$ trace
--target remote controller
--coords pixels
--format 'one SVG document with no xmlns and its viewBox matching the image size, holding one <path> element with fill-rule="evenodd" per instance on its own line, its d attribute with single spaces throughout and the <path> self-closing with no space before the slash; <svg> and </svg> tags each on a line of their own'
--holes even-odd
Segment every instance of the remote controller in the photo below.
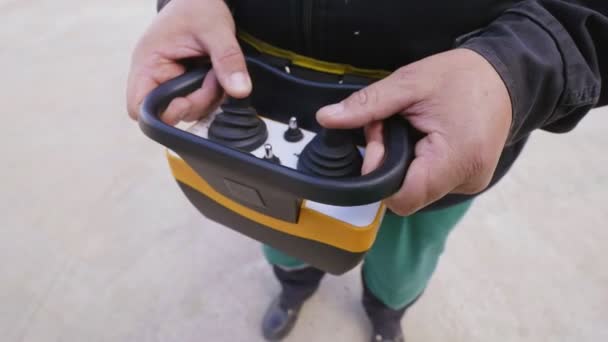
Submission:
<svg viewBox="0 0 608 342">
<path fill-rule="evenodd" d="M 246 56 L 247 64 L 254 86 L 253 94 L 247 99 L 228 99 L 217 111 L 184 130 L 161 123 L 159 116 L 173 98 L 185 95 L 200 87 L 209 67 L 192 70 L 160 86 L 149 94 L 142 105 L 140 125 L 145 134 L 168 148 L 167 156 L 173 175 L 190 202 L 205 216 L 243 234 L 280 250 L 318 268 L 333 274 L 341 274 L 355 267 L 372 245 L 386 209 L 382 201 L 398 190 L 413 156 L 406 121 L 396 116 L 385 122 L 384 134 L 387 151 L 384 162 L 378 169 L 366 175 L 360 175 L 363 147 L 357 146 L 354 132 L 349 130 L 328 130 L 312 124 L 310 119 L 318 108 L 345 98 L 364 85 L 322 82 L 299 78 L 251 56 Z M 257 107 L 269 108 L 268 112 L 258 113 Z M 269 96 L 267 89 L 277 89 Z"/>
</svg>

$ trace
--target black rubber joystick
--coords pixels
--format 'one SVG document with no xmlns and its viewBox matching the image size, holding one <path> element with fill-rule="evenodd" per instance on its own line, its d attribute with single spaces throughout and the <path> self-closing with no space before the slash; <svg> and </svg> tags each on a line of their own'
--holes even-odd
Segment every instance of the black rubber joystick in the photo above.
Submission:
<svg viewBox="0 0 608 342">
<path fill-rule="evenodd" d="M 332 178 L 351 177 L 361 175 L 361 170 L 363 159 L 352 138 L 351 132 L 347 131 L 322 129 L 308 145 L 304 149 L 300 155 L 298 161 L 298 170 L 308 174 Z"/>
<path fill-rule="evenodd" d="M 208 135 L 210 140 L 214 141 L 233 148 L 247 152 L 251 152 L 264 144 L 268 136 L 267 126 L 262 119 L 258 117 L 256 110 L 251 106 L 248 99 L 240 99 L 230 98 L 221 106 L 222 112 L 215 117 L 209 129 Z"/>
<path fill-rule="evenodd" d="M 291 117 L 289 121 L 288 128 L 284 133 L 284 139 L 289 142 L 297 142 L 303 139 L 303 134 L 302 130 L 298 127 L 297 119 L 295 117 Z"/>
</svg>

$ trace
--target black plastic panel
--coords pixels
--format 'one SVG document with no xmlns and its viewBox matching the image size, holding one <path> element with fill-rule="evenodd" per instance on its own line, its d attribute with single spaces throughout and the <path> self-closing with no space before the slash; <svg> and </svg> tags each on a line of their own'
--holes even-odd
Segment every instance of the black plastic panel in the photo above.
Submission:
<svg viewBox="0 0 608 342">
<path fill-rule="evenodd" d="M 224 207 L 198 191 L 178 181 L 179 185 L 192 204 L 206 217 L 260 242 L 271 246 L 315 267 L 334 275 L 340 275 L 354 268 L 364 257 L 366 253 L 353 253 L 325 244 L 315 241 L 301 238 L 272 229 L 247 218 Z"/>
<path fill-rule="evenodd" d="M 241 171 L 225 167 L 223 164 L 214 164 L 206 163 L 199 158 L 188 153 L 179 153 L 183 157 L 187 164 L 215 190 L 230 198 L 235 201 L 256 211 L 269 216 L 289 222 L 295 223 L 298 221 L 302 200 L 298 197 L 286 192 L 275 186 L 268 186 L 266 182 L 262 182 L 244 178 Z"/>
</svg>

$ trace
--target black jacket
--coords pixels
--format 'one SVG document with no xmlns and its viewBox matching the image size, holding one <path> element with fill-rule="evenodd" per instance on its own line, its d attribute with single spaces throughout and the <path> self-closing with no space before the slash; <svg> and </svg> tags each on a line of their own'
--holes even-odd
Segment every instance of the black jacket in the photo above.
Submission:
<svg viewBox="0 0 608 342">
<path fill-rule="evenodd" d="M 496 69 L 504 81 L 510 93 L 513 109 L 513 122 L 509 138 L 492 183 L 496 183 L 507 171 L 523 147 L 528 136 L 535 128 L 555 132 L 568 132 L 594 107 L 608 104 L 608 0 L 467 0 L 463 1 L 445 0 L 229 0 L 237 26 L 256 37 L 273 45 L 321 60 L 349 64 L 359 67 L 393 70 L 424 57 L 456 47 L 466 47 L 483 55 Z M 441 207 L 460 201 L 468 196 L 450 195 L 431 207 Z"/>
</svg>

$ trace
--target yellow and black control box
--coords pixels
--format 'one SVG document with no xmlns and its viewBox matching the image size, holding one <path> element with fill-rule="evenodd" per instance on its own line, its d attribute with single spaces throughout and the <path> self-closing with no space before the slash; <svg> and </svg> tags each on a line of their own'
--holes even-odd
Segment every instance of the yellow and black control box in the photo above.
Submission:
<svg viewBox="0 0 608 342">
<path fill-rule="evenodd" d="M 384 126 L 385 157 L 381 166 L 369 174 L 359 175 L 364 143 L 360 130 L 338 132 L 325 130 L 316 123 L 313 115 L 322 106 L 340 101 L 367 84 L 362 78 L 346 79 L 340 76 L 309 70 L 301 70 L 295 65 L 277 65 L 259 56 L 247 55 L 246 60 L 254 86 L 252 95 L 247 100 L 235 100 L 222 107 L 223 111 L 209 116 L 185 130 L 164 124 L 158 117 L 174 97 L 185 95 L 200 87 L 209 67 L 200 67 L 159 86 L 146 97 L 141 109 L 140 126 L 145 134 L 168 148 L 167 156 L 173 175 L 190 202 L 205 216 L 245 235 L 280 250 L 314 266 L 334 274 L 341 274 L 354 267 L 371 247 L 385 212 L 382 200 L 398 191 L 413 154 L 409 126 L 398 116 L 388 119 Z M 298 129 L 296 140 L 287 132 Z"/>
</svg>

